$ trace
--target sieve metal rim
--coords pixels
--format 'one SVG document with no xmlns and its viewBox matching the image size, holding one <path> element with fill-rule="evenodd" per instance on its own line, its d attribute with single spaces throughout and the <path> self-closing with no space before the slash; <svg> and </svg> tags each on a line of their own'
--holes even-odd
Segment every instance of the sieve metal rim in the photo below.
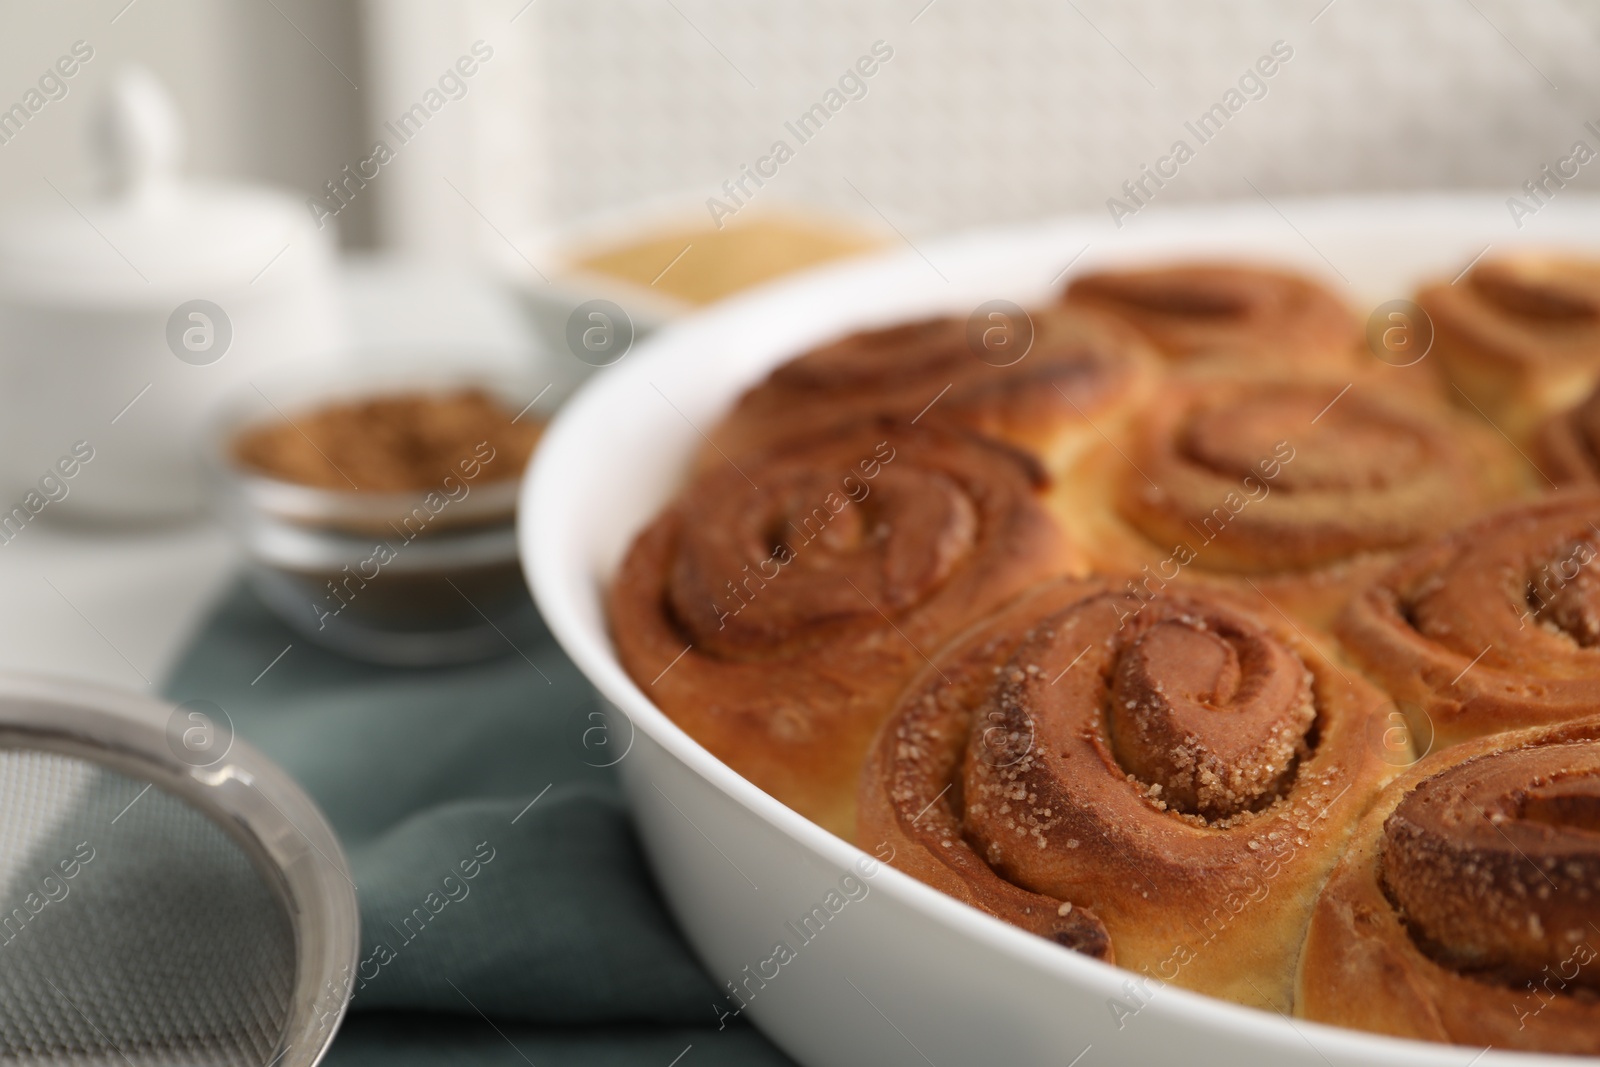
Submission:
<svg viewBox="0 0 1600 1067">
<path fill-rule="evenodd" d="M 274 1067 L 313 1067 L 322 1060 L 348 1010 L 360 949 L 358 904 L 348 860 L 330 825 L 312 800 L 283 770 L 250 744 L 235 738 L 225 756 L 211 767 L 196 767 L 178 758 L 167 743 L 167 726 L 178 705 L 134 692 L 82 681 L 20 672 L 0 671 L 0 748 L 29 748 L 76 756 L 153 783 L 193 805 L 231 836 L 247 853 L 284 904 L 294 932 L 296 951 L 294 990 L 285 1026 L 270 1064 Z"/>
</svg>

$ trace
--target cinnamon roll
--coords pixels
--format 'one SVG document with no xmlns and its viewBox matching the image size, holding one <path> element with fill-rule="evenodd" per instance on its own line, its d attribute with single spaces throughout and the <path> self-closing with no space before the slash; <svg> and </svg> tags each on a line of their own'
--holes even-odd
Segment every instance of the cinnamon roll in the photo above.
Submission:
<svg viewBox="0 0 1600 1067">
<path fill-rule="evenodd" d="M 1140 396 L 1150 382 L 1156 360 L 1137 336 L 1113 320 L 1047 307 L 1018 316 L 999 311 L 978 320 L 945 316 L 850 334 L 785 363 L 741 397 L 730 414 L 710 435 L 714 446 L 702 456 L 702 467 L 763 449 L 787 438 L 837 431 L 864 418 L 884 416 L 975 431 L 1023 447 L 1059 471 L 1095 433 L 1091 425 L 1113 417 Z"/>
<path fill-rule="evenodd" d="M 974 435 L 926 427 L 870 422 L 850 432 L 789 444 L 700 475 L 633 543 L 610 589 L 609 616 L 620 660 L 645 694 L 688 733 L 745 777 L 810 819 L 844 835 L 852 829 L 857 771 L 872 736 L 906 679 L 949 637 L 1039 581 L 1081 567 L 1039 500 L 1044 475 L 1028 456 Z"/>
<path fill-rule="evenodd" d="M 1557 486 L 1600 486 L 1600 389 L 1596 389 L 1576 406 L 1553 415 L 1541 426 L 1536 439 L 1539 466 L 1543 474 Z"/>
<path fill-rule="evenodd" d="M 1360 822 L 1350 850 L 1328 882 L 1313 913 L 1299 969 L 1297 1013 L 1309 1019 L 1407 1037 L 1478 1046 L 1595 1055 L 1600 1047 L 1600 717 L 1578 722 L 1497 735 L 1434 754 L 1392 783 Z"/>
<path fill-rule="evenodd" d="M 1600 492 L 1561 493 L 1499 512 L 1451 532 L 1407 556 L 1377 582 L 1353 597 L 1335 627 L 1349 656 L 1412 713 L 1414 733 L 1433 732 L 1436 747 L 1507 729 L 1568 721 L 1595 713 L 1600 701 Z"/>
<path fill-rule="evenodd" d="M 1101 580 L 1069 580 L 1047 586 L 962 635 L 904 691 L 862 770 L 859 843 L 893 848 L 892 864 L 963 901 L 1055 941 L 1157 979 L 1249 1004 L 1288 1009 L 1296 957 L 1311 905 L 1359 813 L 1390 772 L 1372 738 L 1371 722 L 1384 697 L 1357 676 L 1343 677 L 1290 627 L 1247 609 L 1224 594 L 1195 587 L 1145 602 Z"/>
<path fill-rule="evenodd" d="M 1318 283 L 1299 274 L 1278 268 L 1225 263 L 1198 262 L 1161 267 L 1102 271 L 1077 277 L 1063 295 L 1067 305 L 1112 314 L 1138 329 L 1170 363 L 1182 365 L 1219 362 L 1239 368 L 1293 376 L 1307 371 L 1352 369 L 1357 363 L 1360 344 L 1359 324 L 1340 298 Z"/>
<path fill-rule="evenodd" d="M 1574 405 L 1600 380 L 1600 262 L 1561 256 L 1530 253 L 1484 260 L 1454 283 L 1437 283 L 1421 289 L 1416 300 L 1432 320 L 1434 335 L 1432 355 L 1458 402 L 1478 408 L 1491 421 L 1518 440 L 1523 440 L 1546 414 Z"/>
<path fill-rule="evenodd" d="M 1503 440 L 1473 420 L 1415 395 L 1400 401 L 1371 377 L 1351 379 L 1280 381 L 1251 378 L 1169 382 L 1133 421 L 1124 442 L 1093 449 L 1073 476 L 1063 479 L 1053 498 L 1059 517 L 1105 572 L 1137 572 L 1131 587 L 1153 596 L 1180 574 L 1238 585 L 1282 609 L 1324 627 L 1355 588 L 1377 576 L 1397 552 L 1525 489 L 1525 464 Z"/>
</svg>

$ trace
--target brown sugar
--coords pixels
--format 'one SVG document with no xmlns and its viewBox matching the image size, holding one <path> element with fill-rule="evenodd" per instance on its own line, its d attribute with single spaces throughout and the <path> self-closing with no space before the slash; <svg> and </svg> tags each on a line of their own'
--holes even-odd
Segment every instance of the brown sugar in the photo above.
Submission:
<svg viewBox="0 0 1600 1067">
<path fill-rule="evenodd" d="M 509 410 L 483 389 L 469 388 L 446 393 L 398 393 L 354 401 L 331 403 L 290 419 L 265 423 L 243 430 L 232 443 L 233 458 L 243 467 L 276 480 L 325 489 L 394 492 L 436 488 L 444 478 L 472 469 L 478 481 L 502 481 L 520 476 L 543 429 L 541 422 Z"/>
</svg>

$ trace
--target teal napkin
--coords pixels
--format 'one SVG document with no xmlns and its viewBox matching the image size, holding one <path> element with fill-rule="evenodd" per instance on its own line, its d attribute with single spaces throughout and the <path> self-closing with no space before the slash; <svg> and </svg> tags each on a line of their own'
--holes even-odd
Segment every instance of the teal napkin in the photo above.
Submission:
<svg viewBox="0 0 1600 1067">
<path fill-rule="evenodd" d="M 642 858 L 598 724 L 598 697 L 543 628 L 509 637 L 507 655 L 489 663 L 456 668 L 404 669 L 370 667 L 317 648 L 284 627 L 242 586 L 215 609 L 163 688 L 173 701 L 206 700 L 224 709 L 236 732 L 292 773 L 327 815 L 350 856 L 361 911 L 362 950 L 350 1015 L 333 1048 L 328 1064 L 639 1064 L 684 1066 L 791 1063 L 749 1025 L 716 1026 L 719 995 L 668 916 Z"/>
</svg>

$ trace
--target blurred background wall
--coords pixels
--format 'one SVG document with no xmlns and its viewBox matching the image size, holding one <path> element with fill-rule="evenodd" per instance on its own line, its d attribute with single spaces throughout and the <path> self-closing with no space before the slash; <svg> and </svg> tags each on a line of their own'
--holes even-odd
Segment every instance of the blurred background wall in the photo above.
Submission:
<svg viewBox="0 0 1600 1067">
<path fill-rule="evenodd" d="M 1156 196 L 1161 205 L 1216 198 L 1384 189 L 1461 187 L 1514 192 L 1600 120 L 1599 5 L 1579 0 L 1226 0 L 1179 4 L 1161 0 L 832 0 L 756 4 L 735 0 L 112 0 L 61 4 L 0 0 L 0 108 L 12 104 L 78 39 L 91 43 L 96 57 L 0 151 L 0 194 L 12 205 L 50 192 L 41 179 L 79 172 L 85 102 L 119 63 L 146 63 L 169 84 L 189 125 L 189 167 L 200 174 L 255 178 L 315 196 L 390 135 L 384 127 L 423 99 L 478 41 L 492 53 L 367 186 L 336 217 L 347 246 L 384 246 L 436 256 L 509 255 L 542 226 L 654 195 L 674 193 L 699 204 L 784 138 L 796 152 L 758 196 L 881 216 L 908 233 L 1077 211 L 1097 212 L 1183 137 L 1197 152 Z M 784 126 L 814 105 L 880 40 L 894 54 L 804 146 Z M 1291 53 L 1203 147 L 1184 127 L 1220 101 L 1276 42 Z"/>
<path fill-rule="evenodd" d="M 174 94 L 188 127 L 188 168 L 199 175 L 251 178 L 308 192 L 321 184 L 350 146 L 363 140 L 365 122 L 360 94 L 334 68 L 333 63 L 359 80 L 363 52 L 359 5 L 341 0 L 95 0 L 79 3 L 41 3 L 36 0 L 0 0 L 0 109 L 14 105 L 76 40 L 92 46 L 95 56 L 67 81 L 68 94 L 31 117 L 19 134 L 0 145 L 0 196 L 11 207 L 51 192 L 41 179 L 65 180 L 86 167 L 83 125 L 98 86 L 121 64 L 141 63 L 155 71 Z M 345 231 L 348 240 L 369 244 L 375 233 L 370 209 L 352 214 Z"/>
</svg>

